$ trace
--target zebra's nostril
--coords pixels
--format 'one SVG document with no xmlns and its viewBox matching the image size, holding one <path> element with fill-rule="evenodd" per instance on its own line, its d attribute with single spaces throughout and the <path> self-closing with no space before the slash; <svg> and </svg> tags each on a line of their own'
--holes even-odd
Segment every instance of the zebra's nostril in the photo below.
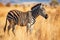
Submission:
<svg viewBox="0 0 60 40">
<path fill-rule="evenodd" d="M 48 17 L 48 15 L 46 13 L 45 19 L 49 18 Z"/>
</svg>

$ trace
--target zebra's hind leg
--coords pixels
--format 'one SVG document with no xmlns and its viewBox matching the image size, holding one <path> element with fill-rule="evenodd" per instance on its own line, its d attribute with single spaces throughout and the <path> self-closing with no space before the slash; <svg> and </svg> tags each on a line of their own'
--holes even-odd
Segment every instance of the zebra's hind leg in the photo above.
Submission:
<svg viewBox="0 0 60 40">
<path fill-rule="evenodd" d="M 11 25 L 9 25 L 8 28 L 8 36 L 9 34 L 9 30 L 11 29 Z"/>
<path fill-rule="evenodd" d="M 15 36 L 14 29 L 15 29 L 15 25 L 9 25 L 8 28 L 8 34 L 9 36 L 9 31 L 12 27 L 12 31 Z"/>
<path fill-rule="evenodd" d="M 12 31 L 15 36 L 14 30 L 15 28 L 15 24 L 10 24 L 8 27 L 8 34 L 9 36 L 9 31 L 12 27 Z"/>
<path fill-rule="evenodd" d="M 12 27 L 12 31 L 15 36 L 14 30 L 15 28 L 15 23 Z"/>
<path fill-rule="evenodd" d="M 8 32 L 9 35 L 9 31 L 12 27 L 12 31 L 15 36 L 14 30 L 15 28 L 14 29 L 15 25 L 15 22 L 11 20 L 9 20 Z"/>
</svg>

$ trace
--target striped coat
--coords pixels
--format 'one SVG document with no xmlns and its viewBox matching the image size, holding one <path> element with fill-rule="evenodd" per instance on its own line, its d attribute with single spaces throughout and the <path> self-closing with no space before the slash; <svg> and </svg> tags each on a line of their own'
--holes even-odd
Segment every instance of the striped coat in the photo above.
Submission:
<svg viewBox="0 0 60 40">
<path fill-rule="evenodd" d="M 17 10 L 12 10 L 10 11 L 9 11 L 7 15 L 6 22 L 4 29 L 4 33 L 6 31 L 7 21 L 8 19 L 9 23 L 8 29 L 8 33 L 9 35 L 9 30 L 12 28 L 13 33 L 16 34 L 14 33 L 15 25 L 26 26 L 27 26 L 27 32 L 28 30 L 28 25 L 26 24 L 31 23 L 31 26 L 34 22 L 33 16 L 32 16 L 30 11 L 26 12 L 22 12 Z"/>
</svg>

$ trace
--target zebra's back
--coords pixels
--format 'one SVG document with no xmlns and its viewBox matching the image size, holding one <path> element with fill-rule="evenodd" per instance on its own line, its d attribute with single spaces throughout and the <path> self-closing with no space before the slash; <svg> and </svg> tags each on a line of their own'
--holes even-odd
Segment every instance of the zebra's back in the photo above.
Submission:
<svg viewBox="0 0 60 40">
<path fill-rule="evenodd" d="M 7 17 L 8 21 L 15 21 L 13 22 L 18 23 L 19 15 L 20 11 L 16 10 L 12 10 L 8 12 Z"/>
</svg>

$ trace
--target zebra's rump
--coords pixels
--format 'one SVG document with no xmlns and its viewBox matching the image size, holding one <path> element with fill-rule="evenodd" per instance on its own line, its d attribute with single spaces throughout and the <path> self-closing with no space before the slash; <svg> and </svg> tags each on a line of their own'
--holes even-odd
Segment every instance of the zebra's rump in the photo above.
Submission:
<svg viewBox="0 0 60 40">
<path fill-rule="evenodd" d="M 15 21 L 15 23 L 18 23 L 19 11 L 17 10 L 12 10 L 8 12 L 7 16 L 8 22 L 10 20 L 11 21 Z"/>
<path fill-rule="evenodd" d="M 8 12 L 7 16 L 7 20 L 10 21 L 15 21 L 13 22 L 22 26 L 27 25 L 28 19 L 28 12 L 23 12 L 16 10 L 12 10 Z"/>
</svg>

